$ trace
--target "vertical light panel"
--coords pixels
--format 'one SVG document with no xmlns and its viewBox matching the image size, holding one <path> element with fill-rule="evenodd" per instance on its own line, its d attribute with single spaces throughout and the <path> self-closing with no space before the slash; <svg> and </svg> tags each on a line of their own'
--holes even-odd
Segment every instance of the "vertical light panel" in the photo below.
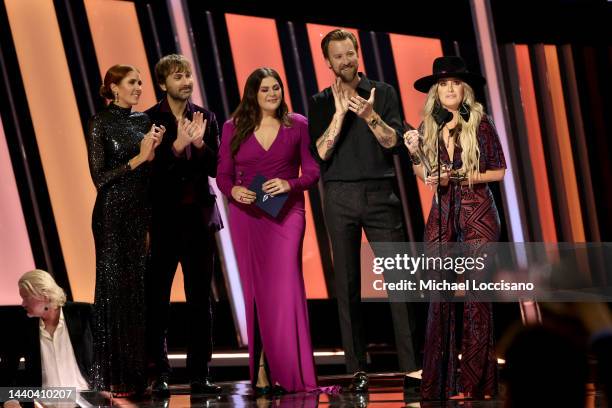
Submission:
<svg viewBox="0 0 612 408">
<path fill-rule="evenodd" d="M 221 260 L 234 320 L 239 339 L 241 345 L 247 344 L 248 340 L 247 332 L 244 300 L 241 285 L 235 254 L 231 238 L 230 227 L 225 227 L 216 234 Z M 195 62 L 194 55 L 196 55 L 186 27 L 189 25 L 184 8 L 183 0 L 168 0 L 168 5 L 176 32 L 175 33 L 180 50 L 186 57 Z M 223 196 L 213 179 L 208 179 L 215 192 L 217 204 L 224 225 L 229 226 L 226 207 Z M 204 99 L 202 92 L 203 86 L 199 83 L 202 79 L 198 74 L 194 83 L 193 101 L 200 104 Z M 173 283 L 173 293 L 179 289 Z M 174 294 L 171 301 L 177 301 Z"/>
<path fill-rule="evenodd" d="M 257 68 L 268 67 L 275 69 L 279 74 L 285 86 L 285 99 L 291 111 L 291 103 L 278 35 L 274 19 L 230 14 L 226 14 L 226 20 L 239 91 L 242 96 L 244 86 L 249 75 Z"/>
<path fill-rule="evenodd" d="M 303 254 L 302 254 L 304 269 L 303 273 L 305 282 L 306 295 L 308 299 L 328 299 L 328 294 L 320 254 L 314 223 L 309 195 L 305 192 L 305 207 L 306 227 L 303 246 Z"/>
<path fill-rule="evenodd" d="M 529 144 L 528 144 L 531 168 L 535 177 L 534 184 L 536 191 L 536 199 L 543 242 L 557 242 L 557 237 L 551 201 L 549 183 L 539 118 L 528 46 L 523 44 L 514 46 L 518 75 L 521 101 Z"/>
<path fill-rule="evenodd" d="M 365 73 L 365 67 L 361 51 L 358 32 L 356 29 L 316 24 L 307 24 L 307 30 L 317 82 L 318 88 L 320 91 L 330 86 L 335 80 L 335 75 L 332 70 L 328 67 L 327 63 L 323 55 L 321 47 L 321 42 L 327 33 L 337 28 L 341 28 L 355 35 L 359 45 L 359 70 Z"/>
<path fill-rule="evenodd" d="M 173 22 L 173 27 L 175 31 L 175 37 L 177 41 L 178 51 L 190 61 L 191 61 L 194 67 L 199 66 L 198 62 L 194 57 L 194 53 L 191 40 L 192 37 L 191 26 L 188 22 L 183 5 L 183 0 L 168 0 L 168 6 Z M 200 106 L 204 106 L 204 99 L 202 90 L 202 86 L 199 81 L 202 78 L 198 78 L 194 83 L 192 98 L 193 102 Z"/>
<path fill-rule="evenodd" d="M 489 104 L 489 110 L 495 124 L 506 159 L 507 167 L 505 177 L 501 185 L 505 200 L 505 207 L 508 217 L 508 226 L 511 240 L 515 242 L 524 242 L 523 226 L 521 218 L 519 202 L 517 194 L 517 185 L 520 181 L 514 171 L 513 155 L 509 148 L 507 124 L 503 91 L 501 71 L 491 14 L 490 6 L 487 0 L 471 0 L 472 10 L 480 59 L 487 82 L 485 90 L 488 96 Z"/>
<path fill-rule="evenodd" d="M 154 88 L 155 84 L 152 79 L 147 59 L 141 32 L 134 3 L 130 1 L 108 0 L 84 0 L 85 7 L 102 79 L 108 69 L 115 64 L 125 64 L 132 65 L 139 69 L 141 78 L 143 83 L 142 87 L 143 91 L 139 103 L 134 109 L 144 111 L 156 103 Z"/>
<path fill-rule="evenodd" d="M 431 74 L 432 66 L 434 59 L 443 55 L 441 41 L 437 39 L 394 34 L 390 34 L 390 39 L 399 85 L 399 91 L 404 105 L 403 110 L 407 122 L 416 128 L 422 120 L 422 111 L 427 95 L 414 89 L 413 85 L 416 80 L 424 76 Z M 424 219 L 427 220 L 430 210 L 434 192 L 422 182 L 417 181 L 418 190 Z"/>
<path fill-rule="evenodd" d="M 0 305 L 17 305 L 21 303 L 17 287 L 17 283 L 20 276 L 27 271 L 34 269 L 34 262 L 24 217 L 16 184 L 1 119 L 0 120 L 0 254 Z"/>
<path fill-rule="evenodd" d="M 513 242 L 524 242 L 525 238 L 517 190 L 517 186 L 520 181 L 513 171 L 514 165 L 514 154 L 509 150 L 508 135 L 508 126 L 505 108 L 505 97 L 501 80 L 501 67 L 497 47 L 497 40 L 495 36 L 492 15 L 489 0 L 470 0 L 481 65 L 488 83 L 485 89 L 488 97 L 490 113 L 496 125 L 501 144 L 506 154 L 506 174 L 501 186 L 505 201 L 505 207 L 510 238 Z M 521 306 L 525 323 L 537 323 L 539 312 L 537 303 L 530 301 L 522 301 Z M 526 266 L 527 262 L 526 255 L 522 252 L 517 254 L 519 265 Z"/>
<path fill-rule="evenodd" d="M 74 299 L 92 302 L 95 277 L 95 255 L 91 224 L 92 210 L 95 198 L 95 190 L 88 171 L 87 153 L 84 136 L 54 7 L 52 0 L 6 0 L 5 4 L 34 129 L 51 204 Z"/>
<path fill-rule="evenodd" d="M 574 242 L 585 242 L 585 235 L 574 163 L 574 158 L 567 119 L 567 115 L 557 53 L 556 46 L 552 45 L 545 45 L 544 50 L 549 90 L 552 101 L 552 110 L 554 117 L 554 137 L 556 138 L 559 152 L 561 166 L 563 185 L 557 187 L 562 190 L 562 194 L 565 194 L 567 205 L 567 215 L 571 228 L 571 234 Z"/>
<path fill-rule="evenodd" d="M 597 211 L 592 182 L 589 153 L 587 146 L 587 137 L 585 133 L 584 121 L 581 109 L 580 99 L 576 76 L 573 54 L 571 45 L 565 44 L 559 48 L 561 55 L 561 68 L 565 74 L 563 84 L 568 105 L 567 113 L 572 135 L 576 168 L 576 173 L 583 182 L 578 181 L 580 195 L 584 217 L 583 222 L 587 224 L 585 239 L 593 241 L 601 241 Z"/>
<path fill-rule="evenodd" d="M 273 19 L 226 14 L 226 20 L 238 84 L 241 94 L 248 75 L 257 68 L 265 66 L 274 68 L 279 74 L 285 85 L 285 100 L 290 104 L 290 99 L 282 56 L 281 49 L 275 22 Z M 309 298 L 327 298 L 327 293 L 318 244 L 313 223 L 312 213 L 308 196 L 306 193 L 306 229 L 303 248 L 303 271 L 307 296 Z"/>
</svg>

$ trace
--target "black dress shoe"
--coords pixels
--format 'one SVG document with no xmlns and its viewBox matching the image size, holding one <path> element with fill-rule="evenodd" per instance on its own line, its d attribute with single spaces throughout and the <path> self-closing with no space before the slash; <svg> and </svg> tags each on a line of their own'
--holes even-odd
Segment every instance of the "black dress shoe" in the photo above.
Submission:
<svg viewBox="0 0 612 408">
<path fill-rule="evenodd" d="M 282 386 L 278 385 L 273 385 L 275 386 L 255 387 L 254 386 L 255 395 L 258 396 L 275 396 L 284 395 L 288 393 Z"/>
<path fill-rule="evenodd" d="M 170 396 L 169 384 L 168 383 L 169 381 L 167 377 L 159 377 L 152 383 L 151 390 L 152 396 L 155 398 L 169 398 Z"/>
<path fill-rule="evenodd" d="M 273 385 L 275 386 L 272 386 L 271 394 L 275 396 L 284 395 L 288 393 L 282 386 L 278 385 Z"/>
<path fill-rule="evenodd" d="M 357 371 L 353 376 L 352 382 L 350 387 L 350 391 L 357 393 L 367 392 L 368 388 L 368 377 L 366 372 L 362 371 Z"/>
<path fill-rule="evenodd" d="M 222 392 L 222 388 L 211 381 L 209 377 L 192 381 L 191 382 L 191 392 L 197 394 L 219 394 Z"/>
<path fill-rule="evenodd" d="M 260 387 L 255 386 L 254 389 L 255 395 L 258 396 L 265 396 L 270 394 L 271 392 L 271 388 L 270 386 Z"/>
</svg>

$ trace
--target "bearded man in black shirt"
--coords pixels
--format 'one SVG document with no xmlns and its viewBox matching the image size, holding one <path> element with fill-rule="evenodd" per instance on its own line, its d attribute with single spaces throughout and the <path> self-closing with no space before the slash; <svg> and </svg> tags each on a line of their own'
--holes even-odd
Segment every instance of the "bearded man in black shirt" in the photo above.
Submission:
<svg viewBox="0 0 612 408">
<path fill-rule="evenodd" d="M 397 195 L 393 154 L 402 142 L 402 122 L 397 94 L 393 87 L 385 83 L 371 80 L 358 71 L 358 44 L 354 34 L 337 28 L 327 34 L 321 42 L 323 54 L 329 67 L 336 76 L 335 84 L 312 97 L 309 106 L 309 131 L 312 141 L 312 154 L 321 164 L 321 178 L 324 183 L 324 209 L 326 222 L 332 245 L 340 323 L 347 371 L 354 374 L 352 390 L 356 392 L 368 391 L 365 335 L 360 307 L 360 251 L 362 228 L 370 242 L 402 242 L 406 240 L 402 219 L 401 204 Z M 414 322 L 411 304 L 391 302 L 400 369 L 407 373 L 417 369 L 412 335 Z"/>
</svg>

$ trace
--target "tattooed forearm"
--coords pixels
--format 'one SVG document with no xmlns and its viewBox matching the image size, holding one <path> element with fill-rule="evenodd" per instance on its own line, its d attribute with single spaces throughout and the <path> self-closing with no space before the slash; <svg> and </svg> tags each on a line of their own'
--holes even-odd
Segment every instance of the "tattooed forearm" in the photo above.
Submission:
<svg viewBox="0 0 612 408">
<path fill-rule="evenodd" d="M 316 145 L 317 149 L 319 149 L 325 144 L 328 139 L 331 127 L 331 126 L 327 128 L 321 137 L 317 140 Z"/>
<path fill-rule="evenodd" d="M 319 156 L 324 160 L 328 160 L 333 152 L 334 142 L 335 144 L 335 138 L 330 138 L 330 134 L 332 133 L 332 124 L 323 134 L 317 141 L 316 145 Z"/>
<path fill-rule="evenodd" d="M 394 147 L 397 143 L 397 134 L 395 130 L 384 122 L 380 116 L 376 115 L 373 120 L 369 120 L 368 124 L 369 127 L 378 141 L 382 146 L 386 148 L 390 148 Z"/>
<path fill-rule="evenodd" d="M 331 156 L 333 152 L 335 145 L 337 139 L 340 133 L 341 125 L 341 119 L 334 116 L 329 126 L 325 131 L 322 136 L 317 139 L 316 143 L 317 151 L 322 160 L 328 160 Z"/>
<path fill-rule="evenodd" d="M 385 147 L 388 148 L 390 148 L 394 146 L 393 138 L 392 136 L 384 135 L 385 136 L 377 137 L 377 138 L 380 144 Z"/>
</svg>

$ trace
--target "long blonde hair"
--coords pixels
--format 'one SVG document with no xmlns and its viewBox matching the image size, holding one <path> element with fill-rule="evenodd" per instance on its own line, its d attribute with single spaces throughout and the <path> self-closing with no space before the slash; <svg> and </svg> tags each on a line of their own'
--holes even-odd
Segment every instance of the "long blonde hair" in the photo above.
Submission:
<svg viewBox="0 0 612 408">
<path fill-rule="evenodd" d="M 474 177 L 479 171 L 479 165 L 480 153 L 477 135 L 478 128 L 484 113 L 483 107 L 480 103 L 475 101 L 474 91 L 470 85 L 462 81 L 464 94 L 462 102 L 467 105 L 470 112 L 469 120 L 466 122 L 459 114 L 457 125 L 461 129 L 458 140 L 462 149 L 461 157 L 462 161 L 462 166 L 461 171 L 466 173 L 470 186 Z M 423 122 L 421 132 L 423 136 L 423 149 L 426 156 L 432 164 L 437 163 L 437 153 L 436 149 L 437 131 L 437 125 L 433 117 L 433 113 L 437 104 L 440 104 L 438 93 L 438 83 L 434 83 L 429 90 L 423 112 Z"/>
<path fill-rule="evenodd" d="M 38 269 L 24 273 L 18 282 L 19 288 L 25 290 L 28 294 L 40 299 L 47 298 L 49 303 L 57 307 L 62 307 L 66 302 L 66 295 L 63 289 L 59 286 L 48 272 Z"/>
</svg>

